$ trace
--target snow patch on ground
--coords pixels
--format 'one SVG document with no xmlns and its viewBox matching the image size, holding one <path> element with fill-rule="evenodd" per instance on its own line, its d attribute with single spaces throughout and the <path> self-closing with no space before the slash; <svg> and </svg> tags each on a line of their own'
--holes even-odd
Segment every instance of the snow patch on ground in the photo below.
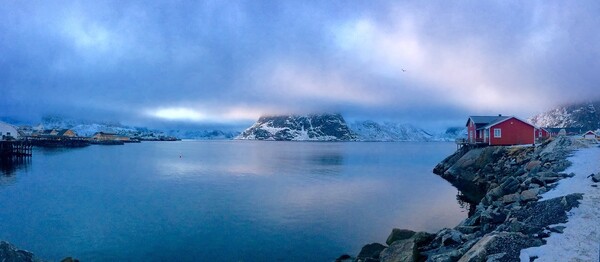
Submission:
<svg viewBox="0 0 600 262">
<path fill-rule="evenodd" d="M 573 193 L 583 193 L 584 195 L 579 207 L 571 210 L 568 215 L 569 217 L 568 222 L 564 224 L 559 224 L 566 227 L 563 234 L 554 233 L 547 239 L 547 244 L 539 247 L 535 247 L 522 250 L 520 257 L 522 262 L 529 262 L 531 257 L 537 256 L 536 262 L 551 261 L 600 261 L 600 183 L 596 183 L 597 187 L 592 187 L 593 181 L 587 177 L 591 174 L 600 172 L 600 147 L 580 148 L 574 155 L 568 159 L 574 164 L 564 172 L 568 173 L 575 172 L 575 177 L 561 180 L 556 188 L 542 195 L 543 199 L 549 199 L 566 195 Z"/>
</svg>

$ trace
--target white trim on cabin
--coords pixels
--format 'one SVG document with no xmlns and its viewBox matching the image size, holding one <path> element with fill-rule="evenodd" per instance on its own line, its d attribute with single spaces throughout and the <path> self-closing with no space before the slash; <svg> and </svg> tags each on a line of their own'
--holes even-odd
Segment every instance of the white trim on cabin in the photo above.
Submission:
<svg viewBox="0 0 600 262">
<path fill-rule="evenodd" d="M 494 138 L 502 138 L 502 132 L 501 128 L 493 128 L 494 134 Z"/>
</svg>

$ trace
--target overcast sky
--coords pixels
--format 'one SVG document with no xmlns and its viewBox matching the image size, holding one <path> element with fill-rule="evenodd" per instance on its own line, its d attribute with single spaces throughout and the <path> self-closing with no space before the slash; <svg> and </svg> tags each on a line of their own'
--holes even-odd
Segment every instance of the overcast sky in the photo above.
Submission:
<svg viewBox="0 0 600 262">
<path fill-rule="evenodd" d="M 160 124 L 221 125 L 250 123 L 263 114 L 322 112 L 339 112 L 349 119 L 389 120 L 427 125 L 462 125 L 467 115 L 505 113 L 524 118 L 559 104 L 600 98 L 600 1 L 592 1 L 256 1 L 48 1 L 18 1 L 2 0 L 0 6 L 0 116 L 34 120 L 45 114 L 58 114 L 76 118 L 110 120 L 134 124 Z"/>
</svg>

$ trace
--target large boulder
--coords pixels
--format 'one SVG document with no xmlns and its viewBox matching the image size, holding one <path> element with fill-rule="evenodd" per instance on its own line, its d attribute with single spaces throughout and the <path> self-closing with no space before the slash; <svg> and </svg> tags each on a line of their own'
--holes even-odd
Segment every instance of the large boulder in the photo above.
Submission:
<svg viewBox="0 0 600 262">
<path fill-rule="evenodd" d="M 418 258 L 419 254 L 417 247 L 417 245 L 413 239 L 407 239 L 401 240 L 396 241 L 391 245 L 380 253 L 380 262 L 416 262 Z"/>
<path fill-rule="evenodd" d="M 538 160 L 535 160 L 531 161 L 525 165 L 525 170 L 529 172 L 530 171 L 537 169 L 542 165 L 542 162 Z"/>
<path fill-rule="evenodd" d="M 390 245 L 394 242 L 398 240 L 402 240 L 411 238 L 412 237 L 416 234 L 416 232 L 411 230 L 394 228 L 388 237 L 386 241 L 386 244 Z"/>
<path fill-rule="evenodd" d="M 392 233 L 389 237 L 394 236 L 402 238 L 412 233 L 412 236 L 408 238 L 398 240 L 394 240 L 392 244 L 387 248 L 381 252 L 380 257 L 381 262 L 393 261 L 391 262 L 400 261 L 418 261 L 419 257 L 419 253 L 418 249 L 431 243 L 435 236 L 435 235 L 426 232 L 410 232 L 406 230 L 396 230 L 396 234 Z"/>
<path fill-rule="evenodd" d="M 538 193 L 540 192 L 540 188 L 534 188 L 526 190 L 525 190 L 520 193 L 520 197 L 522 201 L 534 201 L 538 199 Z"/>
<path fill-rule="evenodd" d="M 363 247 L 357 257 L 357 261 L 364 261 L 368 259 L 379 259 L 380 257 L 380 253 L 387 247 L 383 245 L 378 243 L 371 243 L 373 244 L 368 244 Z"/>
</svg>

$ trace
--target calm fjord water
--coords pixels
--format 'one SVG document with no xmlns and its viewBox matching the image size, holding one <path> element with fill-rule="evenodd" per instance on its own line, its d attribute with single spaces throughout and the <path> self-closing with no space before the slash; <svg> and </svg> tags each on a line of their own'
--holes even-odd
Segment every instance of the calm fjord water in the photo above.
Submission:
<svg viewBox="0 0 600 262">
<path fill-rule="evenodd" d="M 454 226 L 467 215 L 456 201 L 456 189 L 431 172 L 432 167 L 456 149 L 454 143 L 319 143 L 231 141 L 182 141 L 178 142 L 150 142 L 120 146 L 93 146 L 77 149 L 36 149 L 31 161 L 0 176 L 0 239 L 9 241 L 46 259 L 59 260 L 67 255 L 90 261 L 331 261 L 343 253 L 356 254 L 364 244 L 384 241 L 393 227 L 432 231 Z"/>
</svg>

